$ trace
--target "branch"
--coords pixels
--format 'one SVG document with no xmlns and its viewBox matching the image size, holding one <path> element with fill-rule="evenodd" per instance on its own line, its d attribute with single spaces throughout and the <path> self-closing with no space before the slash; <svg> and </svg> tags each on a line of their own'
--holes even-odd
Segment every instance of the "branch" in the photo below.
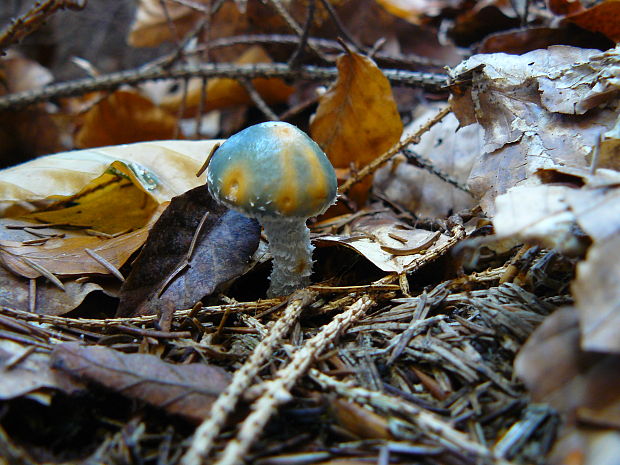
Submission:
<svg viewBox="0 0 620 465">
<path fill-rule="evenodd" d="M 36 103 L 58 98 L 76 96 L 95 91 L 111 91 L 123 85 L 134 85 L 147 81 L 167 79 L 186 79 L 198 77 L 207 78 L 220 77 L 234 79 L 274 78 L 320 80 L 331 81 L 337 77 L 339 71 L 334 67 L 304 66 L 294 69 L 283 63 L 242 65 L 226 63 L 217 64 L 207 63 L 198 65 L 186 64 L 170 69 L 155 67 L 123 71 L 110 74 L 54 84 L 42 88 L 0 97 L 0 111 L 19 109 Z M 444 92 L 447 84 L 447 76 L 443 74 L 388 69 L 383 71 L 387 78 L 395 85 L 419 87 L 431 92 Z"/>
<path fill-rule="evenodd" d="M 12 20 L 10 24 L 0 32 L 0 55 L 3 55 L 5 50 L 10 46 L 21 41 L 24 38 L 36 30 L 54 13 L 59 10 L 67 8 L 75 10 L 81 10 L 87 3 L 83 0 L 48 0 L 43 2 L 36 2 L 31 9 L 21 16 Z"/>
</svg>

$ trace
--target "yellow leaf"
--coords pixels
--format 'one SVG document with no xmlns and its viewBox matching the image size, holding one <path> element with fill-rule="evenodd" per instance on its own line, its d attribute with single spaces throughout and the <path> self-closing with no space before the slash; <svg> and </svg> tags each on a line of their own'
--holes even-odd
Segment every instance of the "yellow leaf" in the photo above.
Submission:
<svg viewBox="0 0 620 465">
<path fill-rule="evenodd" d="M 333 86 L 321 97 L 316 114 L 311 122 L 311 135 L 327 154 L 335 168 L 349 169 L 352 165 L 357 168 L 365 165 L 385 151 L 400 139 L 403 127 L 389 82 L 382 72 L 370 58 L 350 52 L 339 57 L 337 63 L 339 75 Z M 358 191 L 349 191 L 350 196 L 360 205 L 365 203 L 371 183 L 371 179 L 358 187 Z"/>
<path fill-rule="evenodd" d="M 176 117 L 155 105 L 151 100 L 132 91 L 117 91 L 96 104 L 83 117 L 83 123 L 75 138 L 75 145 L 80 148 L 98 147 L 143 141 L 160 140 L 173 138 L 177 125 Z"/>
<path fill-rule="evenodd" d="M 58 276 L 82 276 L 88 274 L 96 274 L 107 275 L 111 271 L 86 252 L 86 248 L 91 250 L 118 269 L 127 261 L 136 250 L 140 248 L 146 239 L 150 229 L 165 207 L 161 205 L 157 210 L 153 212 L 144 227 L 128 233 L 109 238 L 94 236 L 87 236 L 64 238 L 52 238 L 39 245 L 30 245 L 15 241 L 0 241 L 0 259 L 4 265 L 16 274 L 29 278 L 36 278 L 42 275 L 41 269 Z"/>
<path fill-rule="evenodd" d="M 205 183 L 206 179 L 204 173 L 200 178 L 195 175 L 214 146 L 222 140 L 184 141 L 176 141 L 156 141 L 60 153 L 38 158 L 29 162 L 0 171 L 0 216 L 17 217 L 40 208 L 41 204 L 48 205 L 76 195 L 85 189 L 87 185 L 111 169 L 118 170 L 138 184 L 142 190 L 146 191 L 159 203 L 168 201 L 173 197 Z M 33 203 L 35 208 L 25 203 Z"/>
</svg>

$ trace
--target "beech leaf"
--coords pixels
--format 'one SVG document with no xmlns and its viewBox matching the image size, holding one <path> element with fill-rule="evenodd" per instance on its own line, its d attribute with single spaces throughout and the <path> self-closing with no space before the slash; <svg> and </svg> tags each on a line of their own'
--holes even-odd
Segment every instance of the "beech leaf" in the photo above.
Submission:
<svg viewBox="0 0 620 465">
<path fill-rule="evenodd" d="M 52 353 L 52 363 L 54 367 L 82 379 L 93 381 L 128 397 L 138 399 L 165 410 L 170 413 L 181 415 L 195 422 L 199 422 L 208 416 L 212 403 L 228 384 L 230 377 L 228 373 L 221 368 L 200 363 L 180 365 L 165 362 L 156 356 L 148 354 L 126 354 L 106 347 L 85 346 L 74 341 L 57 345 Z"/>
<path fill-rule="evenodd" d="M 350 169 L 351 165 L 359 168 L 365 165 L 384 152 L 399 140 L 403 127 L 389 82 L 382 72 L 370 58 L 349 51 L 337 59 L 338 79 L 320 99 L 319 105 L 310 125 L 311 136 L 323 149 L 336 169 Z M 359 204 L 364 205 L 373 180 L 369 178 L 348 195 Z"/>
<path fill-rule="evenodd" d="M 212 293 L 222 284 L 240 275 L 245 271 L 250 258 L 258 246 L 260 235 L 260 227 L 257 222 L 219 204 L 209 194 L 206 184 L 173 199 L 152 229 L 146 244 L 121 290 L 121 300 L 118 311 L 118 316 L 134 316 L 159 313 L 166 315 L 176 309 L 192 307 L 199 299 Z M 197 233 L 197 238 L 191 251 L 190 247 Z"/>
</svg>

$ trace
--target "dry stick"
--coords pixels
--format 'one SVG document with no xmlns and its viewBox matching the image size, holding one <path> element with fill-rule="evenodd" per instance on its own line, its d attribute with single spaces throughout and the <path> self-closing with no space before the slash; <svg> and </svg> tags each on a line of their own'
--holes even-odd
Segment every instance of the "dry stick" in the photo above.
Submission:
<svg viewBox="0 0 620 465">
<path fill-rule="evenodd" d="M 433 165 L 431 161 L 413 151 L 408 149 L 401 150 L 406 158 L 415 165 L 433 174 L 443 181 L 452 185 L 456 188 L 471 195 L 471 190 L 465 185 L 448 174 L 440 170 Z"/>
<path fill-rule="evenodd" d="M 195 77 L 221 77 L 233 79 L 246 78 L 252 79 L 257 77 L 270 78 L 276 77 L 289 79 L 332 80 L 339 76 L 336 67 L 304 66 L 294 69 L 283 63 L 269 63 L 245 65 L 204 63 L 202 64 L 184 64 L 171 69 L 155 67 L 130 70 L 50 85 L 39 89 L 11 94 L 0 97 L 0 111 L 19 108 L 36 103 L 56 98 L 68 97 L 103 90 L 112 90 L 124 85 L 134 85 L 147 81 L 166 79 L 185 79 Z M 382 71 L 393 84 L 420 87 L 432 92 L 443 92 L 447 83 L 447 76 L 443 74 L 387 69 Z"/>
<path fill-rule="evenodd" d="M 250 79 L 245 78 L 240 80 L 239 81 L 249 95 L 253 102 L 256 106 L 269 120 L 274 121 L 279 121 L 279 117 L 275 113 L 269 106 L 262 97 L 256 89 L 252 83 Z"/>
<path fill-rule="evenodd" d="M 133 324 L 138 325 L 153 325 L 158 319 L 158 315 L 149 315 L 137 317 L 98 319 L 74 318 L 37 314 L 31 313 L 23 310 L 19 310 L 6 307 L 0 307 L 0 316 L 5 315 L 25 321 L 29 321 L 71 328 L 87 328 L 95 330 L 109 330 L 121 325 Z M 217 315 L 230 311 L 254 313 L 258 311 L 267 310 L 280 303 L 279 299 L 271 299 L 257 302 L 232 304 L 207 307 L 201 307 L 198 313 L 201 315 Z M 190 315 L 194 315 L 197 311 L 193 309 L 176 310 L 172 317 L 178 321 L 185 319 Z"/>
<path fill-rule="evenodd" d="M 338 188 L 340 194 L 346 193 L 353 185 L 359 182 L 365 177 L 371 174 L 395 155 L 400 152 L 409 145 L 419 143 L 421 136 L 430 130 L 436 124 L 444 118 L 451 110 L 450 105 L 440 110 L 439 112 L 423 125 L 413 134 L 400 141 L 394 145 L 384 153 L 366 165 L 358 171 Z"/>
<path fill-rule="evenodd" d="M 227 420 L 229 415 L 235 408 L 237 402 L 243 393 L 252 383 L 254 378 L 258 373 L 262 365 L 270 356 L 276 346 L 297 320 L 303 308 L 311 302 L 316 294 L 309 291 L 302 291 L 293 295 L 282 316 L 278 319 L 266 338 L 261 341 L 241 368 L 235 373 L 231 382 L 224 392 L 218 397 L 212 407 L 208 418 L 195 431 L 191 446 L 182 459 L 182 465 L 198 465 L 208 456 L 214 445 L 215 440 Z"/>
<path fill-rule="evenodd" d="M 313 23 L 316 7 L 316 0 L 310 0 L 308 4 L 306 21 L 304 25 L 303 32 L 299 39 L 299 43 L 291 56 L 288 61 L 289 67 L 294 68 L 299 65 L 303 52 L 307 44 L 309 35 L 309 31 Z"/>
<path fill-rule="evenodd" d="M 304 30 L 296 21 L 290 14 L 282 3 L 282 0 L 270 0 L 270 2 L 279 15 L 280 15 L 291 29 L 303 40 Z M 318 57 L 323 57 L 322 52 L 318 49 L 308 42 L 308 46 Z"/>
<path fill-rule="evenodd" d="M 442 443 L 448 445 L 455 452 L 465 452 L 473 455 L 482 460 L 491 460 L 494 465 L 509 465 L 509 462 L 497 456 L 485 446 L 474 441 L 466 434 L 454 428 L 437 415 L 421 407 L 408 402 L 400 398 L 354 386 L 344 382 L 338 381 L 313 368 L 310 372 L 311 377 L 325 389 L 333 390 L 351 401 L 358 402 L 362 404 L 371 405 L 377 409 L 390 411 L 405 415 L 418 426 L 423 433 L 443 439 Z"/>
<path fill-rule="evenodd" d="M 339 32 L 340 36 L 347 42 L 352 45 L 356 52 L 360 52 L 365 49 L 348 32 L 344 25 L 340 19 L 334 8 L 328 0 L 321 0 L 321 2 L 327 11 Z"/>
<path fill-rule="evenodd" d="M 36 30 L 53 14 L 59 10 L 67 8 L 74 10 L 78 10 L 83 9 L 86 4 L 86 0 L 49 0 L 42 2 L 36 2 L 31 9 L 21 16 L 11 21 L 10 25 L 3 29 L 0 35 L 0 54 L 11 45 L 17 43 Z"/>
<path fill-rule="evenodd" d="M 289 364 L 283 368 L 279 369 L 272 380 L 265 382 L 263 394 L 251 406 L 252 411 L 242 424 L 236 438 L 228 443 L 216 465 L 236 465 L 242 462 L 244 457 L 252 445 L 261 435 L 266 424 L 279 405 L 291 399 L 290 391 L 294 385 L 327 346 L 344 330 L 366 313 L 366 311 L 375 303 L 369 296 L 363 296 L 354 303 L 344 312 L 338 315 L 317 334 L 305 343 L 303 347 L 294 353 Z M 199 462 L 187 462 L 183 465 L 195 465 Z"/>
</svg>

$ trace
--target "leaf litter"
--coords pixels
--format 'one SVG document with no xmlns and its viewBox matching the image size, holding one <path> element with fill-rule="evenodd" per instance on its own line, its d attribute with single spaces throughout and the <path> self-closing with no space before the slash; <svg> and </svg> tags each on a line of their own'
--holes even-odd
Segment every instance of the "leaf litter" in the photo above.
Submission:
<svg viewBox="0 0 620 465">
<path fill-rule="evenodd" d="M 290 58 L 290 70 L 296 70 L 295 52 L 311 65 L 337 64 L 338 78 L 325 93 L 291 73 L 286 83 L 271 80 L 273 99 L 257 80 L 195 77 L 158 96 L 146 87 L 63 102 L 57 111 L 86 111 L 81 137 L 64 137 L 77 145 L 121 144 L 138 133 L 149 139 L 181 134 L 179 118 L 191 118 L 199 135 L 203 113 L 212 112 L 224 136 L 262 114 L 291 118 L 315 137 L 342 171 L 340 211 L 311 223 L 316 250 L 314 285 L 285 299 L 263 300 L 268 260 L 259 244 L 257 225 L 212 203 L 198 171 L 217 141 L 156 141 L 47 156 L 1 172 L 3 281 L 0 325 L 2 385 L 0 449 L 9 460 L 34 463 L 127 463 L 129 456 L 141 463 L 457 463 L 612 463 L 618 456 L 617 342 L 618 314 L 617 219 L 617 52 L 561 46 L 515 55 L 500 53 L 473 55 L 450 71 L 451 113 L 431 108 L 420 89 L 391 87 L 385 63 L 408 69 L 425 66 L 404 53 L 411 37 L 431 32 L 443 14 L 456 18 L 447 35 L 464 44 L 487 36 L 488 32 L 532 21 L 559 32 L 547 11 L 529 4 L 490 2 L 475 7 L 444 2 L 359 2 L 351 9 L 351 2 L 250 2 L 220 2 L 214 12 L 200 3 L 140 2 L 131 40 L 134 45 L 155 45 L 172 38 L 178 50 L 164 61 L 164 68 L 185 54 L 193 65 L 199 55 L 239 66 L 245 43 L 252 63 Z M 86 400 L 96 406 L 90 421 L 95 433 L 59 450 L 43 444 L 63 433 L 60 426 L 43 435 L 42 412 L 67 419 L 61 404 Z M 584 7 L 553 2 L 552 14 L 577 23 Z M 593 9 L 580 24 L 614 37 Z M 119 312 L 89 295 L 95 289 L 120 297 Z M 144 105 L 109 105 L 115 98 L 129 94 Z M 375 29 L 359 21 L 365 8 L 377 16 Z M 452 55 L 455 49 L 435 47 L 436 56 Z M 94 119 L 106 104 L 111 118 Z M 343 37 L 345 54 L 340 53 L 335 36 Z M 385 47 L 367 38 L 386 36 Z M 283 36 L 255 36 L 266 31 Z"/>
</svg>

